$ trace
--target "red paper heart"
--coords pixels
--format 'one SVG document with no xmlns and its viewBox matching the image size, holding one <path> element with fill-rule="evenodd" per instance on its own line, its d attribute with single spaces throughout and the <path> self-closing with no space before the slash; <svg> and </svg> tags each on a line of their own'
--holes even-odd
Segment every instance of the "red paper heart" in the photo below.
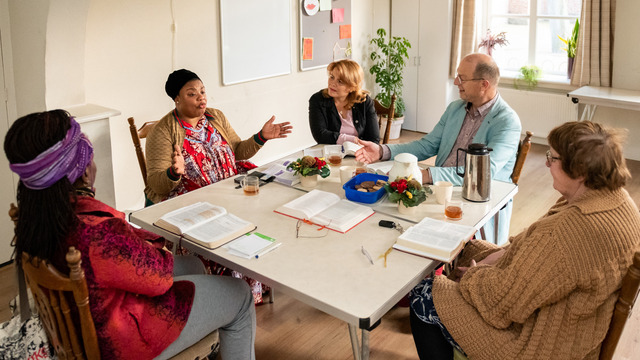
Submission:
<svg viewBox="0 0 640 360">
<path fill-rule="evenodd" d="M 309 10 L 312 10 L 317 6 L 313 4 L 309 4 L 305 7 Z"/>
</svg>

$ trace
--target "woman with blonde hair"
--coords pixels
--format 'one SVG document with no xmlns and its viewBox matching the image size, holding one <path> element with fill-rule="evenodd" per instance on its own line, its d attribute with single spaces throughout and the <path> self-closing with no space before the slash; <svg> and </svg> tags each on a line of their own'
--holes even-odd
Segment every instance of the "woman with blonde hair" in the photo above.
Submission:
<svg viewBox="0 0 640 360">
<path fill-rule="evenodd" d="M 377 115 L 374 106 L 373 101 L 366 90 L 362 89 L 364 74 L 358 63 L 352 60 L 346 59 L 333 62 L 327 66 L 328 76 L 328 87 L 315 93 L 309 100 L 309 122 L 312 135 L 317 142 L 323 144 L 341 144 L 345 141 L 357 142 L 361 139 L 378 143 L 380 138 Z"/>
</svg>

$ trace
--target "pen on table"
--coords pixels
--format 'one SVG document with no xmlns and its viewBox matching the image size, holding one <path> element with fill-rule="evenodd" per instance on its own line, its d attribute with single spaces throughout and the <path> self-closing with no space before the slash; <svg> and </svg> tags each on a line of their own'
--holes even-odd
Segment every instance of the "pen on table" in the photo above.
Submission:
<svg viewBox="0 0 640 360">
<path fill-rule="evenodd" d="M 277 243 L 272 246 L 255 255 L 255 257 L 256 259 L 263 256 L 273 250 L 274 250 L 279 247 L 282 243 Z"/>
<path fill-rule="evenodd" d="M 362 252 L 367 258 L 372 265 L 374 264 L 373 260 L 369 253 L 368 252 L 364 247 L 363 245 L 361 248 Z"/>
</svg>

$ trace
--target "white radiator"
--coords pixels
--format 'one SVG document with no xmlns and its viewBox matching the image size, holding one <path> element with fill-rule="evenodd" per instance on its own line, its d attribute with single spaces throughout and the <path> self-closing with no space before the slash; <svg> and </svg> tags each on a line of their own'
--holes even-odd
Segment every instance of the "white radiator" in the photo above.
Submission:
<svg viewBox="0 0 640 360">
<path fill-rule="evenodd" d="M 572 103 L 571 99 L 564 93 L 550 93 L 519 90 L 507 88 L 499 88 L 499 93 L 503 98 L 516 112 L 519 115 L 522 125 L 523 132 L 528 130 L 533 132 L 538 143 L 542 142 L 546 144 L 546 137 L 553 128 L 567 121 L 574 121 L 578 119 L 578 105 Z"/>
</svg>

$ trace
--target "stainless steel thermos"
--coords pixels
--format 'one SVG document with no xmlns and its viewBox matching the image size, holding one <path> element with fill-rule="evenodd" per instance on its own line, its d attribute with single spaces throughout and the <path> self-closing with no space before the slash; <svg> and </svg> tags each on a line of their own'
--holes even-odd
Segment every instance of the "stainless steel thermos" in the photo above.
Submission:
<svg viewBox="0 0 640 360">
<path fill-rule="evenodd" d="M 493 150 L 484 144 L 472 143 L 466 149 L 458 148 L 456 155 L 457 174 L 463 178 L 462 197 L 467 200 L 477 202 L 485 202 L 490 200 L 491 178 L 491 170 L 490 157 L 489 152 Z M 464 172 L 459 172 L 459 158 L 460 152 L 464 152 L 465 164 Z"/>
</svg>

